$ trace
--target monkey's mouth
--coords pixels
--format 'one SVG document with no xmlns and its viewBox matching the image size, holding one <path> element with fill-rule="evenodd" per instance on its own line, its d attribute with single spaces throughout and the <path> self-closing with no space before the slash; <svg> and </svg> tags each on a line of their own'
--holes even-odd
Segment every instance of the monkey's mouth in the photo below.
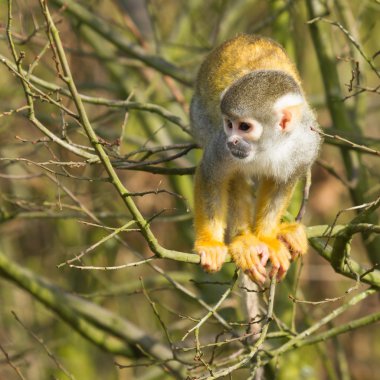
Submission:
<svg viewBox="0 0 380 380">
<path fill-rule="evenodd" d="M 229 149 L 232 155 L 237 158 L 239 159 L 243 159 L 247 158 L 250 154 L 250 150 L 242 149 L 236 148 L 238 147 L 230 147 Z"/>
<path fill-rule="evenodd" d="M 232 138 L 227 141 L 227 147 L 233 156 L 239 159 L 244 159 L 248 157 L 252 151 L 251 146 L 249 143 L 240 138 Z"/>
</svg>

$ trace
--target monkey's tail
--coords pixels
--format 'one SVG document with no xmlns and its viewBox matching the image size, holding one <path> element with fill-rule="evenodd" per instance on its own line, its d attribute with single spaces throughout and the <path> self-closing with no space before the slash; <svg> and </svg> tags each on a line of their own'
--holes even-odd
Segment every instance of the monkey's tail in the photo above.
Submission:
<svg viewBox="0 0 380 380">
<path fill-rule="evenodd" d="M 255 283 L 250 280 L 248 276 L 244 275 L 241 278 L 241 286 L 243 295 L 247 318 L 249 325 L 248 334 L 250 334 L 248 341 L 251 345 L 257 340 L 262 327 L 261 322 L 260 306 L 259 287 Z M 264 369 L 261 367 L 257 369 L 254 380 L 265 380 L 264 373 Z"/>
<path fill-rule="evenodd" d="M 250 324 L 248 333 L 252 336 L 252 341 L 255 341 L 257 339 L 257 335 L 261 329 L 260 319 L 259 296 L 259 287 L 255 283 L 250 280 L 248 276 L 243 275 L 241 279 L 241 286 L 243 293 L 244 297 L 244 301 L 246 312 L 247 317 L 248 315 L 248 321 Z"/>
</svg>

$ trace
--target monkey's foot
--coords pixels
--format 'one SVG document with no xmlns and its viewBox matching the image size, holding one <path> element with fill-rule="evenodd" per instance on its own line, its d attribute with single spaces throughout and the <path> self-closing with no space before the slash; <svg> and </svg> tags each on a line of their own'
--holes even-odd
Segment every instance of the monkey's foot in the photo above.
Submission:
<svg viewBox="0 0 380 380">
<path fill-rule="evenodd" d="M 227 247 L 223 242 L 208 240 L 198 240 L 195 242 L 194 249 L 195 253 L 199 254 L 201 259 L 200 264 L 204 271 L 211 272 L 215 272 L 220 270 L 226 258 L 227 252 L 228 251 Z"/>
<path fill-rule="evenodd" d="M 293 260 L 306 253 L 308 248 L 308 242 L 305 228 L 302 224 L 298 223 L 282 223 L 279 227 L 278 238 L 288 249 L 290 253 Z"/>
<path fill-rule="evenodd" d="M 263 285 L 266 279 L 267 275 L 265 267 L 269 256 L 269 253 L 267 245 L 258 239 L 251 233 L 245 233 L 234 238 L 229 246 L 229 252 L 235 263 L 240 268 L 249 276 L 251 280 L 255 282 L 259 285 Z"/>
</svg>

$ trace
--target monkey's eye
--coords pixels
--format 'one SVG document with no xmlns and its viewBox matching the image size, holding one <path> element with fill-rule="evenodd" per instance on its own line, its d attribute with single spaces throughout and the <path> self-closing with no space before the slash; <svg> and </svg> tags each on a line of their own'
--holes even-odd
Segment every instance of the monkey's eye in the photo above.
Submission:
<svg viewBox="0 0 380 380">
<path fill-rule="evenodd" d="M 239 124 L 239 130 L 243 131 L 247 131 L 251 129 L 251 125 L 247 123 L 243 122 Z"/>
<path fill-rule="evenodd" d="M 232 129 L 233 127 L 233 123 L 229 120 L 228 119 L 224 122 L 226 122 L 226 125 L 228 129 Z"/>
</svg>

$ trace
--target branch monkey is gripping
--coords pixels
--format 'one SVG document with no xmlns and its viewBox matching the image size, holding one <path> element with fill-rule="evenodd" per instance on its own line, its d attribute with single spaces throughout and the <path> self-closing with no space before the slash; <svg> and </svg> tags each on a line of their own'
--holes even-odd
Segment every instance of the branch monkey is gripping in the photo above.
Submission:
<svg viewBox="0 0 380 380">
<path fill-rule="evenodd" d="M 190 112 L 192 128 L 196 140 L 204 149 L 204 155 L 195 175 L 195 252 L 200 255 L 202 268 L 210 272 L 219 271 L 228 252 L 237 265 L 256 283 L 263 284 L 267 277 L 266 267 L 268 260 L 272 268 L 269 275 L 276 273 L 279 280 L 285 275 L 292 259 L 305 253 L 307 249 L 307 240 L 304 228 L 301 224 L 281 222 L 281 218 L 288 206 L 296 181 L 307 172 L 317 155 L 320 143 L 319 134 L 310 127 L 318 128 L 314 115 L 305 99 L 298 72 L 281 46 L 267 38 L 242 34 L 222 44 L 208 55 L 199 70 Z M 254 211 L 253 186 L 257 186 L 256 204 Z"/>
</svg>

